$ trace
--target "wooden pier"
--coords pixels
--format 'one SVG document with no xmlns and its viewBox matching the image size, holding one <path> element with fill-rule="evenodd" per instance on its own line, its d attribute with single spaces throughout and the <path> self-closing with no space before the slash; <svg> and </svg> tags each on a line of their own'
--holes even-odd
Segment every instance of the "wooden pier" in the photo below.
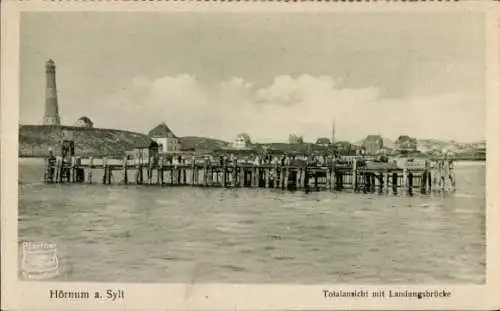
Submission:
<svg viewBox="0 0 500 311">
<path fill-rule="evenodd" d="M 339 191 L 350 189 L 355 192 L 402 192 L 410 194 L 416 191 L 426 193 L 433 190 L 442 191 L 453 191 L 455 187 L 452 161 L 445 160 L 427 161 L 423 163 L 407 163 L 402 167 L 392 163 L 384 163 L 367 161 L 335 159 L 324 164 L 296 163 L 251 163 L 234 160 L 224 160 L 216 163 L 208 160 L 177 163 L 172 163 L 163 157 L 146 159 L 146 161 L 124 157 L 123 159 L 93 158 L 81 158 L 73 156 L 68 158 L 58 157 L 48 161 L 44 179 L 46 183 L 97 183 L 105 185 L 118 184 L 155 185 L 161 187 L 188 186 L 195 187 L 246 188 L 270 188 L 288 190 L 324 190 Z M 97 175 L 101 176 L 100 181 L 92 177 Z M 98 170 L 100 174 L 93 174 Z"/>
</svg>

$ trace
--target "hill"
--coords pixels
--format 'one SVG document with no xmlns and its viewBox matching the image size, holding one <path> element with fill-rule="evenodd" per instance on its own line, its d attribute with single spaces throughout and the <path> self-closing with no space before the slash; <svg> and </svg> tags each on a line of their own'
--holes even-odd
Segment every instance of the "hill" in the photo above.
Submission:
<svg viewBox="0 0 500 311">
<path fill-rule="evenodd" d="M 391 149 L 395 148 L 395 141 L 392 140 L 386 137 L 383 137 L 382 135 L 383 142 L 383 146 Z M 359 140 L 354 143 L 353 144 L 353 145 L 358 146 L 362 146 L 365 139 L 365 138 Z"/>
<path fill-rule="evenodd" d="M 71 130 L 73 133 L 73 138 L 75 142 L 75 154 L 82 156 L 100 156 L 104 155 L 113 156 L 122 156 L 126 150 L 130 150 L 139 145 L 148 145 L 151 141 L 149 137 L 145 134 L 128 131 L 113 129 L 87 128 L 67 126 L 20 125 L 19 130 L 19 156 L 28 157 L 40 157 L 47 156 L 50 147 L 57 153 L 60 148 L 60 143 L 63 130 Z M 179 138 L 183 150 L 209 151 L 227 146 L 229 144 L 224 141 L 210 138 L 190 136 L 180 137 Z"/>
<path fill-rule="evenodd" d="M 227 146 L 229 144 L 226 142 L 221 140 L 209 138 L 193 136 L 187 136 L 179 138 L 181 146 L 181 149 L 186 150 L 195 150 L 201 152 L 206 151 L 208 152 L 215 149 L 219 149 Z"/>
<path fill-rule="evenodd" d="M 67 126 L 22 125 L 19 126 L 19 155 L 26 157 L 40 157 L 48 155 L 49 148 L 52 148 L 57 155 L 59 148 L 63 130 L 71 130 L 73 134 L 73 138 L 75 142 L 75 154 L 82 156 L 87 156 L 91 155 L 96 156 L 108 155 L 109 156 L 114 155 L 119 156 L 123 155 L 126 150 L 130 150 L 139 145 L 148 145 L 151 141 L 147 135 L 133 132 L 113 129 L 87 128 Z"/>
</svg>

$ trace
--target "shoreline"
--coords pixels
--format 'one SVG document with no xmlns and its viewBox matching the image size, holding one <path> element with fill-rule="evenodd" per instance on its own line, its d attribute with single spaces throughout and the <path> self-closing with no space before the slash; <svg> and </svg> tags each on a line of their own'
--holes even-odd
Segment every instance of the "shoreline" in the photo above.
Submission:
<svg viewBox="0 0 500 311">
<path fill-rule="evenodd" d="M 456 162 L 486 162 L 486 158 L 482 159 L 484 158 L 477 159 L 479 158 L 469 158 L 465 157 L 461 158 L 459 157 L 455 157 L 454 160 Z M 18 159 L 38 159 L 43 160 L 47 157 L 43 156 L 38 156 L 24 155 L 20 155 L 19 154 Z M 421 159 L 426 157 L 413 157 L 416 159 Z"/>
</svg>

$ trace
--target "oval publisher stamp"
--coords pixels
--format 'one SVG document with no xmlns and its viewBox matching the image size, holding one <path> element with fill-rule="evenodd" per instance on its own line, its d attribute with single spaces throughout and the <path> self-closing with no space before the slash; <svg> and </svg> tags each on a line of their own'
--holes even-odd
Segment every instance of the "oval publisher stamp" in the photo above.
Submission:
<svg viewBox="0 0 500 311">
<path fill-rule="evenodd" d="M 29 280 L 38 280 L 54 278 L 59 275 L 60 267 L 57 250 L 57 245 L 52 243 L 36 242 L 23 242 L 21 249 L 21 261 L 20 265 L 22 278 Z"/>
</svg>

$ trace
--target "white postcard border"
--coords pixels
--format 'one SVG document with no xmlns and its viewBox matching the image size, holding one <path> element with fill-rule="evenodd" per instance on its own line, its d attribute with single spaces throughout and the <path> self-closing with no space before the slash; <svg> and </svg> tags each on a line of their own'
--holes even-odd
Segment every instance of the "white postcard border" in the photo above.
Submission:
<svg viewBox="0 0 500 311">
<path fill-rule="evenodd" d="M 500 131 L 500 85 L 499 81 L 500 65 L 499 59 L 500 25 L 498 6 L 493 3 L 383 3 L 368 3 L 290 2 L 286 3 L 244 2 L 221 3 L 211 2 L 136 2 L 108 1 L 104 2 L 48 1 L 2 1 L 1 115 L 2 119 L 1 174 L 2 292 L 3 307 L 9 310 L 87 310 L 91 309 L 108 310 L 122 309 L 137 310 L 205 310 L 214 309 L 218 310 L 309 309 L 313 310 L 332 309 L 489 309 L 500 306 L 500 301 L 495 294 L 500 286 L 500 252 L 495 246 L 500 245 L 500 206 L 497 198 L 500 191 L 500 155 L 498 135 Z M 487 283 L 482 286 L 431 285 L 427 286 L 359 285 L 319 285 L 315 286 L 240 284 L 179 284 L 99 283 L 23 282 L 17 280 L 17 200 L 19 93 L 19 33 L 20 11 L 78 11 L 82 10 L 121 11 L 169 11 L 237 12 L 244 11 L 261 12 L 268 11 L 277 12 L 356 12 L 419 11 L 424 12 L 447 11 L 481 11 L 488 15 L 487 36 L 488 40 L 487 57 L 487 209 Z M 449 290 L 452 294 L 451 298 L 435 299 L 372 299 L 324 298 L 325 289 L 406 290 L 421 290 L 432 289 Z M 96 291 L 103 293 L 108 289 L 124 289 L 125 299 L 117 301 L 90 299 L 71 302 L 64 300 L 50 298 L 50 290 L 87 291 L 92 295 Z"/>
</svg>

